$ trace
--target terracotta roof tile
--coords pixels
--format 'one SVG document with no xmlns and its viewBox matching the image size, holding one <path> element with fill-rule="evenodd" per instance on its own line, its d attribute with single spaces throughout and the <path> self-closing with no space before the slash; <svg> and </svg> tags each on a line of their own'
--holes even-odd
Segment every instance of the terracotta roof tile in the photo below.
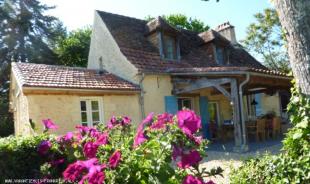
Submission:
<svg viewBox="0 0 310 184">
<path fill-rule="evenodd" d="M 35 64 L 31 63 L 12 63 L 12 68 L 18 80 L 22 86 L 35 87 L 60 88 L 73 88 L 82 89 L 115 90 L 139 90 L 138 86 L 114 75 L 105 71 L 100 72 L 97 70 L 92 70 L 84 68 L 72 67 L 59 66 L 53 65 Z"/>
<path fill-rule="evenodd" d="M 165 29 L 172 28 L 167 25 L 167 23 L 160 18 L 155 19 L 149 22 L 142 20 L 125 16 L 109 13 L 101 11 L 97 11 L 119 46 L 121 51 L 134 66 L 141 72 L 165 73 L 171 69 L 200 67 L 225 67 L 225 66 L 221 66 L 216 63 L 214 58 L 212 58 L 207 54 L 205 49 L 212 44 L 225 43 L 229 54 L 229 64 L 226 66 L 233 67 L 246 67 L 267 70 L 267 68 L 260 63 L 239 45 L 236 46 L 231 44 L 227 39 L 222 36 L 215 30 L 210 30 L 205 32 L 199 33 L 182 29 L 175 28 L 178 32 L 178 35 L 180 39 L 181 57 L 181 61 L 170 61 L 161 59 L 160 57 L 158 48 L 151 43 L 147 38 L 146 34 L 162 27 Z"/>
</svg>

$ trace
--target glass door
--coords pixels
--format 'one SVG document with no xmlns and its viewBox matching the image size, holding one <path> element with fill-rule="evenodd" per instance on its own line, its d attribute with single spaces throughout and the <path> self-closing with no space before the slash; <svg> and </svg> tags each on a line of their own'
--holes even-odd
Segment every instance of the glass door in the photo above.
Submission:
<svg viewBox="0 0 310 184">
<path fill-rule="evenodd" d="M 219 123 L 219 114 L 218 103 L 216 102 L 209 102 L 208 107 L 208 109 L 210 117 L 210 123 L 215 123 L 217 126 Z"/>
</svg>

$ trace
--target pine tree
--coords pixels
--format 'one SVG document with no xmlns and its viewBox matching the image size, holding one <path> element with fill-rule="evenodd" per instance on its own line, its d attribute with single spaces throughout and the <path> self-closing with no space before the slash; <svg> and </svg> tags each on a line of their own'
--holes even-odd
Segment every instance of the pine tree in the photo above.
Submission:
<svg viewBox="0 0 310 184">
<path fill-rule="evenodd" d="M 53 50 L 53 45 L 56 38 L 65 34 L 65 30 L 59 20 L 52 16 L 45 15 L 45 12 L 54 8 L 40 3 L 38 0 L 0 0 L 0 77 L 0 137 L 12 133 L 13 129 L 12 115 L 8 112 L 9 100 L 8 96 L 10 65 L 11 62 L 23 62 L 57 64 L 57 56 Z"/>
</svg>

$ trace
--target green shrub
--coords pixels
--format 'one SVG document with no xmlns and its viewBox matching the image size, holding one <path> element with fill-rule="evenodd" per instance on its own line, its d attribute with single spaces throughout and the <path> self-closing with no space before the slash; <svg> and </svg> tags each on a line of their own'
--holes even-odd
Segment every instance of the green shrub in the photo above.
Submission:
<svg viewBox="0 0 310 184">
<path fill-rule="evenodd" d="M 5 138 L 0 139 L 0 182 L 2 182 L 6 179 L 30 178 L 40 178 L 40 166 L 46 161 L 45 158 L 38 155 L 37 148 L 38 144 L 43 140 L 47 140 L 48 136 L 43 134 L 42 135 L 27 137 L 16 137 L 12 136 Z"/>
<path fill-rule="evenodd" d="M 54 179 L 61 183 L 71 182 L 85 184 L 120 183 L 155 184 L 159 183 L 176 184 L 181 183 L 185 184 L 202 183 L 204 179 L 209 184 L 214 183 L 208 178 L 222 173 L 221 168 L 215 168 L 208 171 L 204 169 L 200 169 L 199 165 L 203 160 L 206 155 L 206 150 L 207 140 L 203 140 L 200 134 L 201 124 L 201 119 L 193 111 L 187 110 L 183 110 L 174 115 L 166 113 L 158 115 L 151 113 L 139 124 L 138 128 L 133 128 L 129 117 L 112 117 L 110 121 L 106 125 L 101 123 L 96 127 L 76 126 L 78 131 L 72 132 L 68 132 L 64 135 L 58 137 L 48 136 L 47 132 L 51 129 L 59 128 L 49 119 L 42 121 L 45 127 L 42 135 L 24 138 L 18 137 L 11 137 L 0 140 L 0 183 L 7 179 Z"/>
<path fill-rule="evenodd" d="M 296 88 L 292 88 L 292 97 L 288 109 L 290 116 L 290 120 L 294 126 L 287 134 L 284 142 L 283 153 L 274 156 L 268 155 L 258 158 L 246 161 L 240 168 L 232 170 L 232 173 L 230 177 L 232 183 L 251 183 L 281 183 L 295 183 L 306 184 L 310 183 L 310 128 L 309 124 L 310 120 L 310 98 L 300 94 Z"/>
</svg>

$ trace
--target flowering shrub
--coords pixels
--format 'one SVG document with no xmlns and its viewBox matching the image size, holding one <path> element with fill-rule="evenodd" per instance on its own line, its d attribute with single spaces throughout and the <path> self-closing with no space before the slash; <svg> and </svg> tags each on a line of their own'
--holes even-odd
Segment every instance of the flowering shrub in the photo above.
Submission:
<svg viewBox="0 0 310 184">
<path fill-rule="evenodd" d="M 112 117 L 106 126 L 100 123 L 97 128 L 93 128 L 82 126 L 77 126 L 77 132 L 69 132 L 62 136 L 56 138 L 52 137 L 47 137 L 38 143 L 36 149 L 38 155 L 45 159 L 45 163 L 41 165 L 40 178 L 60 178 L 63 182 L 86 183 L 92 184 L 103 183 L 171 183 L 195 184 L 214 183 L 206 178 L 212 175 L 220 174 L 221 169 L 215 169 L 210 172 L 199 169 L 199 164 L 206 155 L 205 150 L 207 142 L 199 134 L 201 123 L 200 117 L 190 110 L 179 111 L 176 116 L 166 113 L 155 116 L 152 112 L 140 123 L 136 129 L 132 127 L 131 120 L 129 117 Z M 50 120 L 43 120 L 46 130 L 58 127 Z"/>
</svg>

